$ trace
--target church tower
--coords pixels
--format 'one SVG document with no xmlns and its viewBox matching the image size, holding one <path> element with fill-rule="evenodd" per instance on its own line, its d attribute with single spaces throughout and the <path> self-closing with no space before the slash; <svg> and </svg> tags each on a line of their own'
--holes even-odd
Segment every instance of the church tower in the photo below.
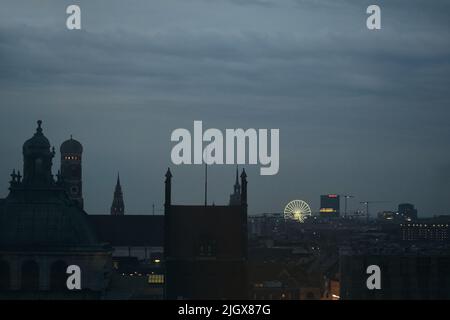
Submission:
<svg viewBox="0 0 450 320">
<path fill-rule="evenodd" d="M 117 179 L 116 188 L 115 186 L 114 196 L 110 212 L 111 215 L 124 215 L 124 203 L 122 189 L 121 187 L 119 174 L 118 173 Z"/>
<path fill-rule="evenodd" d="M 72 138 L 71 135 L 70 139 L 63 142 L 60 148 L 61 158 L 61 162 L 60 177 L 68 195 L 70 199 L 76 202 L 79 207 L 83 210 L 84 203 L 82 193 L 82 158 L 83 148 L 80 142 Z"/>
<path fill-rule="evenodd" d="M 23 146 L 23 159 L 24 163 L 23 168 L 23 182 L 25 185 L 42 186 L 49 186 L 54 184 L 53 176 L 51 170 L 52 164 L 52 160 L 55 154 L 54 148 L 50 148 L 49 140 L 44 136 L 42 128 L 42 121 L 39 119 L 37 128 L 33 137 L 26 141 Z"/>
<path fill-rule="evenodd" d="M 229 205 L 232 206 L 237 206 L 241 205 L 241 187 L 239 183 L 238 167 L 236 167 L 236 174 L 234 188 L 234 193 L 230 195 Z"/>
</svg>

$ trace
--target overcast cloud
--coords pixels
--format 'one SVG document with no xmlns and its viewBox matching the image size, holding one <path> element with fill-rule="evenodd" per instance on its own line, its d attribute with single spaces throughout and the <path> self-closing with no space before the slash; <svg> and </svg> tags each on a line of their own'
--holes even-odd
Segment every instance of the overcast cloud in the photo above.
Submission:
<svg viewBox="0 0 450 320">
<path fill-rule="evenodd" d="M 6 196 L 10 171 L 22 166 L 21 146 L 34 132 L 36 119 L 43 119 L 44 133 L 57 148 L 71 134 L 84 145 L 84 194 L 87 212 L 109 213 L 116 173 L 120 171 L 127 213 L 150 213 L 152 204 L 162 209 L 164 173 L 168 165 L 172 167 L 174 203 L 203 203 L 203 168 L 199 166 L 172 166 L 170 162 L 170 132 L 179 127 L 192 129 L 193 120 L 203 120 L 205 128 L 280 128 L 280 173 L 275 176 L 259 176 L 259 166 L 248 166 L 250 213 L 277 212 L 291 199 L 304 199 L 318 210 L 320 193 L 351 193 L 357 197 L 349 206 L 356 210 L 362 200 L 388 200 L 393 202 L 373 207 L 373 211 L 396 208 L 399 202 L 413 202 L 422 215 L 449 213 L 450 175 L 449 121 L 450 111 L 450 2 L 442 0 L 428 1 L 376 1 L 382 7 L 382 30 L 373 32 L 365 28 L 366 8 L 373 1 L 291 0 L 271 0 L 37 1 L 3 0 L 0 7 L 0 197 Z M 234 181 L 234 166 L 212 166 L 210 170 L 210 202 L 227 203 Z M 76 3 L 82 8 L 82 31 L 68 31 L 65 27 L 65 6 Z M 60 165 L 56 159 L 53 171 Z"/>
</svg>

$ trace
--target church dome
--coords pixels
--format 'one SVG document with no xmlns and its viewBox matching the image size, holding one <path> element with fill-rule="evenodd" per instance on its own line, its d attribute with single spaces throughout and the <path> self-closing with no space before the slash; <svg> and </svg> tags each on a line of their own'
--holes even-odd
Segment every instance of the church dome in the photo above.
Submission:
<svg viewBox="0 0 450 320">
<path fill-rule="evenodd" d="M 71 138 L 62 143 L 60 149 L 61 154 L 80 154 L 83 152 L 83 148 L 81 143 L 74 139 L 73 139 L 71 135 Z"/>
<path fill-rule="evenodd" d="M 95 232 L 87 219 L 87 214 L 76 206 L 71 203 L 64 192 L 56 189 L 40 190 L 35 190 L 13 190 L 0 206 L 0 248 L 11 248 L 15 247 L 32 248 L 35 250 L 41 246 L 50 247 L 66 247 L 97 246 L 101 245 L 98 240 Z"/>
<path fill-rule="evenodd" d="M 37 251 L 41 248 L 47 248 L 44 250 L 56 249 L 64 247 L 66 251 L 79 247 L 98 247 L 103 245 L 98 241 L 96 233 L 87 218 L 87 214 L 70 199 L 65 189 L 54 182 L 51 170 L 54 152 L 50 150 L 50 144 L 47 138 L 42 133 L 42 121 L 38 121 L 38 127 L 33 137 L 25 142 L 23 146 L 24 156 L 24 175 L 21 183 L 16 181 L 16 185 L 12 186 L 7 197 L 0 202 L 0 250 L 16 248 L 27 250 Z"/>
<path fill-rule="evenodd" d="M 32 138 L 29 139 L 24 143 L 23 148 L 23 153 L 25 154 L 29 154 L 43 152 L 49 152 L 50 147 L 50 143 L 48 139 L 44 136 L 43 132 L 41 125 L 42 125 L 42 121 L 40 120 L 37 122 L 38 126 L 35 133 Z"/>
</svg>

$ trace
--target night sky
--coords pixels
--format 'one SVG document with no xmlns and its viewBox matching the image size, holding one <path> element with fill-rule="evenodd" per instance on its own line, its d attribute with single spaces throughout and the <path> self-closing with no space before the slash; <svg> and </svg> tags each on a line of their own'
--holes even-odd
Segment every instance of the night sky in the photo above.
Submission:
<svg viewBox="0 0 450 320">
<path fill-rule="evenodd" d="M 7 196 L 9 176 L 13 168 L 22 170 L 22 143 L 35 132 L 36 120 L 43 119 L 44 133 L 56 148 L 72 135 L 84 145 L 84 188 L 85 208 L 88 213 L 109 213 L 116 176 L 120 172 L 127 214 L 150 214 L 153 202 L 159 210 L 163 207 L 164 173 L 169 165 L 173 169 L 173 203 L 203 203 L 203 166 L 175 166 L 170 163 L 171 133 L 176 128 L 193 129 L 193 120 L 202 120 L 204 128 L 280 128 L 280 170 L 277 176 L 259 176 L 259 166 L 246 166 L 249 184 L 249 213 L 280 212 L 289 200 L 304 199 L 317 212 L 321 193 L 350 193 L 357 197 L 348 203 L 351 210 L 361 207 L 358 201 L 371 200 L 393 201 L 371 207 L 372 212 L 395 208 L 401 202 L 415 203 L 420 215 L 450 214 L 450 9 L 450 1 L 440 0 L 427 1 L 245 0 L 33 1 L 2 0 L 0 6 L 0 196 Z M 234 165 L 209 167 L 209 203 L 226 204 L 234 183 Z M 382 8 L 382 30 L 370 32 L 366 27 L 366 7 L 374 2 Z M 82 11 L 82 31 L 66 30 L 66 6 L 79 3 Z M 59 167 L 59 151 L 53 171 Z"/>
</svg>

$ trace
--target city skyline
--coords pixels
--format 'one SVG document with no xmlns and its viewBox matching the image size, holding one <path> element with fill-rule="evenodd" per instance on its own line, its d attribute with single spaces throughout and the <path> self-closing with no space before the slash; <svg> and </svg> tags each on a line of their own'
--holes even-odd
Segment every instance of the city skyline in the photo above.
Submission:
<svg viewBox="0 0 450 320">
<path fill-rule="evenodd" d="M 400 202 L 414 203 L 421 216 L 448 213 L 448 195 L 450 188 L 449 111 L 449 24 L 446 14 L 450 5 L 443 0 L 428 4 L 414 0 L 407 10 L 398 2 L 380 1 L 383 11 L 383 29 L 371 34 L 365 27 L 367 1 L 356 3 L 349 1 L 218 1 L 209 3 L 198 0 L 187 3 L 178 1 L 137 2 L 135 7 L 126 9 L 118 2 L 79 2 L 83 10 L 83 30 L 71 33 L 65 29 L 65 2 L 45 1 L 36 9 L 24 1 L 7 1 L 9 9 L 0 11 L 0 142 L 3 150 L 0 162 L 0 198 L 7 195 L 10 170 L 22 168 L 21 144 L 33 134 L 36 119 L 42 119 L 46 135 L 56 148 L 71 135 L 84 145 L 83 181 L 86 211 L 92 213 L 108 213 L 111 203 L 118 170 L 120 174 L 128 213 L 152 213 L 152 203 L 162 209 L 164 171 L 170 166 L 182 183 L 175 185 L 173 192 L 182 203 L 203 203 L 203 166 L 172 166 L 170 160 L 170 133 L 177 128 L 190 127 L 194 120 L 202 120 L 208 128 L 280 128 L 280 171 L 276 176 L 260 177 L 257 166 L 245 166 L 249 179 L 249 214 L 280 212 L 291 199 L 304 199 L 318 212 L 321 194 L 342 193 L 358 196 L 349 203 L 349 209 L 364 208 L 357 202 L 368 200 L 387 200 L 393 202 L 372 207 L 372 215 L 381 210 L 395 209 Z M 209 167 L 209 198 L 211 202 L 227 204 L 234 182 L 234 165 Z"/>
<path fill-rule="evenodd" d="M 63 152 L 63 148 L 67 148 L 67 144 L 71 145 L 75 145 L 77 150 L 79 150 L 80 159 L 83 152 L 83 144 L 73 138 L 73 135 L 70 135 L 70 138 L 62 143 L 61 146 L 56 153 L 51 170 L 53 174 L 55 179 L 57 179 L 60 172 L 65 172 L 61 164 L 61 160 L 64 154 Z M 112 206 L 110 209 L 110 214 L 124 214 L 123 201 L 123 196 L 121 188 L 120 177 L 120 172 L 117 172 L 116 180 L 115 185 L 115 189 L 113 195 Z M 343 198 L 347 197 L 347 200 L 342 201 L 351 201 L 348 199 L 353 199 L 357 203 L 364 204 L 362 205 L 366 206 L 368 201 L 371 207 L 379 202 L 384 203 L 390 203 L 394 201 L 382 201 L 372 200 L 360 201 L 358 202 L 358 198 L 354 195 L 336 194 L 329 194 L 327 195 L 320 195 L 321 203 L 320 207 L 322 207 L 322 197 L 330 197 L 337 198 L 338 202 L 341 195 Z M 366 211 L 364 211 L 364 207 L 360 207 L 356 210 L 347 207 L 347 212 L 342 212 L 343 216 L 347 213 L 350 215 L 354 213 L 367 214 L 368 207 L 366 207 Z M 151 214 L 156 215 L 161 214 L 162 208 L 155 206 L 155 203 L 152 203 L 151 210 Z M 42 120 L 37 120 L 37 128 L 43 132 L 42 124 Z M 13 174 L 18 173 L 25 171 L 18 168 L 13 168 Z M 315 210 L 311 213 L 318 216 L 322 209 L 318 210 Z M 121 201 L 122 209 L 117 209 L 118 203 L 117 205 L 116 201 Z M 214 201 L 210 201 L 208 198 L 208 205 L 215 204 L 219 204 Z M 81 174 L 83 166 L 83 161 L 80 160 L 81 166 L 79 170 L 80 174 Z M 391 210 L 396 212 L 396 208 L 392 208 L 390 209 L 383 209 L 383 211 L 387 211 Z M 116 210 L 121 210 L 121 213 L 113 213 L 113 207 L 115 211 Z M 82 185 L 77 186 L 77 190 L 82 188 L 84 189 L 83 183 Z M 236 186 L 237 180 L 235 180 L 234 193 L 236 192 Z M 265 211 L 263 212 L 259 212 L 259 214 L 264 213 L 270 213 Z M 238 175 L 236 170 L 236 174 L 235 178 L 237 179 Z M 205 176 L 203 176 L 203 184 L 205 181 Z M 216 165 L 208 165 L 209 168 Z M 137 214 L 132 212 L 127 213 L 130 214 Z M 149 212 L 146 212 L 142 214 L 149 214 Z M 373 216 L 374 212 L 372 210 L 371 213 Z M 238 164 L 235 169 L 238 170 Z M 241 167 L 246 167 L 245 165 L 241 165 Z M 55 146 L 51 147 L 56 150 Z M 84 202 L 82 198 L 81 203 Z M 120 196 L 120 199 L 116 198 Z M 370 217 L 374 219 L 374 216 Z M 230 197 L 232 194 L 230 192 Z M 278 211 L 282 212 L 283 210 Z"/>
</svg>

